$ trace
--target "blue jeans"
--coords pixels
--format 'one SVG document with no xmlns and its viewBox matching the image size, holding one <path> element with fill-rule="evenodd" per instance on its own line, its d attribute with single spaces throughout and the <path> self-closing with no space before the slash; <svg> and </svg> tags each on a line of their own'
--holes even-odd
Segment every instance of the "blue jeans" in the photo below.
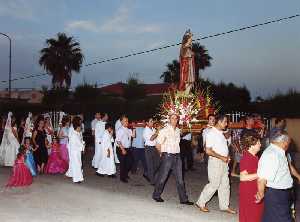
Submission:
<svg viewBox="0 0 300 222">
<path fill-rule="evenodd" d="M 132 168 L 132 171 L 135 172 L 137 171 L 137 169 L 139 161 L 141 161 L 144 171 L 144 175 L 147 176 L 148 176 L 147 173 L 147 166 L 145 156 L 145 149 L 143 148 L 134 148 L 134 146 L 132 150 L 133 152 L 133 156 L 134 160 Z"/>
<path fill-rule="evenodd" d="M 184 202 L 188 201 L 188 199 L 185 188 L 185 184 L 183 179 L 182 168 L 182 164 L 180 154 L 176 154 L 162 153 L 160 168 L 159 167 L 158 176 L 156 181 L 155 188 L 153 194 L 153 198 L 156 199 L 160 198 L 161 195 L 164 189 L 165 183 L 167 182 L 168 176 L 172 169 L 172 173 L 175 177 L 177 189 L 177 191 L 179 195 L 180 202 Z"/>
</svg>

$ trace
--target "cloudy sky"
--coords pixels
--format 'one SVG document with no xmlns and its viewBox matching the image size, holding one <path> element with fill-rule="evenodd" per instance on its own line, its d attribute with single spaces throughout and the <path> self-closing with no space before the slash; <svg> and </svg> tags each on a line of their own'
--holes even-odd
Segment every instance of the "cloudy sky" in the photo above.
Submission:
<svg viewBox="0 0 300 222">
<path fill-rule="evenodd" d="M 86 0 L 0 0 L 0 32 L 9 34 L 13 40 L 13 78 L 31 74 L 36 74 L 44 72 L 38 64 L 39 51 L 44 45 L 47 38 L 55 37 L 58 32 L 64 32 L 75 37 L 80 43 L 85 57 L 85 64 L 108 58 L 125 55 L 143 50 L 150 49 L 181 41 L 182 35 L 189 27 L 197 38 L 231 29 L 263 22 L 270 19 L 300 14 L 300 0 L 254 0 L 248 1 L 228 0 L 224 1 L 216 0 L 109 0 Z M 212 66 L 203 72 L 203 76 L 216 82 L 225 81 L 247 86 L 250 90 L 253 97 L 260 95 L 266 97 L 279 91 L 283 92 L 290 88 L 300 89 L 300 17 L 292 20 L 266 26 L 253 30 L 236 33 L 229 35 L 204 40 L 200 43 L 205 45 L 213 59 Z M 139 78 L 146 83 L 155 83 L 161 81 L 159 77 L 164 70 L 167 63 L 178 57 L 179 47 L 175 47 L 150 54 L 138 56 L 112 62 L 82 68 L 81 73 L 73 75 L 73 87 L 84 80 L 90 83 L 107 84 L 119 81 L 126 81 L 130 73 L 139 73 Z M 0 80 L 7 80 L 8 64 L 8 41 L 0 36 Z M 50 78 L 46 76 L 13 82 L 13 87 L 37 87 L 50 84 Z M 0 88 L 6 88 L 7 84 L 0 83 Z"/>
</svg>

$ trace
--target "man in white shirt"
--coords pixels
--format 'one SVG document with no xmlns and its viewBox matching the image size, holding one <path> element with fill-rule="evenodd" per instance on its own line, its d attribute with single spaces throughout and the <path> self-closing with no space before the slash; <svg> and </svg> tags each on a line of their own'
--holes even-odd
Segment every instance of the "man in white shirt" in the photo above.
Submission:
<svg viewBox="0 0 300 222">
<path fill-rule="evenodd" d="M 119 158 L 120 164 L 120 180 L 125 183 L 128 183 L 128 179 L 129 179 L 128 173 L 132 167 L 133 159 L 131 148 L 131 139 L 135 137 L 135 130 L 132 130 L 128 129 L 128 119 L 125 115 L 120 118 L 120 119 L 122 126 L 117 130 L 116 135 L 116 141 L 118 145 L 117 150 L 118 160 Z"/>
<path fill-rule="evenodd" d="M 208 117 L 208 123 L 206 127 L 205 126 L 205 130 L 204 128 L 202 133 L 203 145 L 203 150 L 205 150 L 206 146 L 206 136 L 210 129 L 215 126 L 216 118 L 215 120 L 215 115 L 211 114 Z"/>
<path fill-rule="evenodd" d="M 206 203 L 211 199 L 216 191 L 218 191 L 219 205 L 221 210 L 228 213 L 235 214 L 236 212 L 229 208 L 230 187 L 229 183 L 228 172 L 228 164 L 230 160 L 228 148 L 227 141 L 222 131 L 227 127 L 227 117 L 224 115 L 218 115 L 216 118 L 216 126 L 211 128 L 207 133 L 205 141 L 206 147 L 206 152 L 209 157 L 208 164 L 208 175 L 209 183 L 206 185 L 201 193 L 196 205 L 203 212 L 209 212 L 208 208 L 206 207 Z"/>
<path fill-rule="evenodd" d="M 291 196 L 290 192 L 293 185 L 293 180 L 291 176 L 289 165 L 286 155 L 286 152 L 289 146 L 290 142 L 290 138 L 285 132 L 279 132 L 270 139 L 271 143 L 267 149 L 263 153 L 259 161 L 257 173 L 258 177 L 258 192 L 256 196 L 258 202 L 264 198 L 264 205 L 263 222 L 272 222 L 276 221 L 281 222 L 291 222 L 292 220 L 290 211 L 291 201 Z"/>
<path fill-rule="evenodd" d="M 121 126 L 122 126 L 121 121 L 122 116 L 125 116 L 123 115 L 116 121 L 115 126 L 115 131 L 116 133 Z"/>
<path fill-rule="evenodd" d="M 164 189 L 165 184 L 167 181 L 169 174 L 171 170 L 175 177 L 176 182 L 177 190 L 181 204 L 189 205 L 193 205 L 193 203 L 189 201 L 186 193 L 184 181 L 182 171 L 182 164 L 180 156 L 180 149 L 179 145 L 180 139 L 180 130 L 177 126 L 178 120 L 178 116 L 175 114 L 171 114 L 169 118 L 169 122 L 159 133 L 157 139 L 157 148 L 161 154 L 161 162 L 156 182 L 154 191 L 152 197 L 156 202 L 164 202 L 164 200 L 160 197 Z"/>
<path fill-rule="evenodd" d="M 207 126 L 203 129 L 202 134 L 198 141 L 200 157 L 201 162 L 205 161 L 204 160 L 205 153 L 206 137 L 207 132 L 213 127 L 215 126 L 215 115 L 211 114 L 208 117 L 208 121 Z M 202 138 L 202 142 L 201 140 Z"/>
<path fill-rule="evenodd" d="M 154 122 L 153 118 L 149 118 L 146 123 L 147 124 L 143 132 L 143 137 L 145 144 L 145 155 L 147 166 L 147 175 L 151 185 L 155 185 L 155 175 L 158 169 L 159 165 L 159 161 L 160 159 L 159 154 L 155 146 L 156 144 L 156 139 L 158 135 L 159 131 L 160 130 L 155 130 L 153 126 Z"/>
</svg>

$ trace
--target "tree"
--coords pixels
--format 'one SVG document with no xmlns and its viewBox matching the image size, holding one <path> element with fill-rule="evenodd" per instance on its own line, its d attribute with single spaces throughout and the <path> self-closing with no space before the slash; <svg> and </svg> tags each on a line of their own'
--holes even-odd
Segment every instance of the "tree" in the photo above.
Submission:
<svg viewBox="0 0 300 222">
<path fill-rule="evenodd" d="M 76 87 L 73 95 L 75 100 L 76 101 L 80 103 L 85 104 L 92 102 L 94 102 L 96 98 L 97 99 L 99 94 L 100 94 L 98 89 L 97 89 L 96 85 L 91 85 L 87 83 L 83 83 L 82 85 L 79 85 Z"/>
<path fill-rule="evenodd" d="M 211 62 L 212 58 L 208 53 L 208 50 L 202 45 L 198 42 L 196 42 L 192 44 L 192 49 L 195 55 L 194 60 L 195 58 L 195 78 L 196 82 L 199 80 L 200 76 L 200 70 L 203 70 L 208 67 L 211 66 Z M 166 65 L 167 69 L 160 77 L 166 83 L 178 83 L 180 80 L 180 64 L 178 60 L 174 60 Z"/>
<path fill-rule="evenodd" d="M 200 77 L 200 70 L 203 70 L 211 66 L 211 62 L 212 58 L 208 53 L 208 50 L 202 45 L 198 42 L 194 42 L 192 45 L 192 49 L 194 53 L 195 57 L 195 80 L 198 81 Z"/>
<path fill-rule="evenodd" d="M 126 98 L 128 100 L 135 100 L 144 98 L 146 94 L 145 93 L 144 87 L 138 79 L 136 74 L 132 74 L 127 80 L 127 84 L 124 87 L 124 98 Z"/>
<path fill-rule="evenodd" d="M 163 82 L 168 83 L 178 83 L 180 79 L 180 62 L 179 64 L 178 60 L 174 60 L 170 63 L 166 64 L 167 70 L 163 72 L 163 74 L 159 77 L 164 80 L 163 81 Z"/>
<path fill-rule="evenodd" d="M 41 56 L 39 60 L 39 64 L 52 76 L 52 84 L 53 88 L 61 88 L 65 86 L 69 88 L 71 84 L 72 71 L 79 72 L 83 61 L 83 55 L 81 51 L 79 42 L 75 41 L 74 37 L 69 37 L 64 33 L 58 33 L 56 39 L 54 38 L 47 39 L 46 42 L 47 47 L 43 48 L 40 52 Z"/>
<path fill-rule="evenodd" d="M 55 89 L 48 90 L 43 91 L 44 95 L 43 97 L 42 104 L 43 104 L 52 108 L 59 108 L 63 106 L 66 102 L 68 102 L 70 94 L 69 90 L 64 88 L 59 88 Z"/>
</svg>

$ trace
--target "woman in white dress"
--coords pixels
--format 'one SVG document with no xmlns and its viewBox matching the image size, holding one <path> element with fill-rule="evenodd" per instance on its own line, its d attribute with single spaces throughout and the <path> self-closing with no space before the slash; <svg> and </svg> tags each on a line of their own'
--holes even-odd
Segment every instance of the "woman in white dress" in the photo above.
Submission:
<svg viewBox="0 0 300 222">
<path fill-rule="evenodd" d="M 84 152 L 85 144 L 83 140 L 82 141 L 81 130 L 81 121 L 80 117 L 74 117 L 72 121 L 72 127 L 70 127 L 69 134 L 69 140 L 67 145 L 69 153 L 69 168 L 66 174 L 67 177 L 71 177 L 74 183 L 79 183 L 83 181 L 83 177 L 82 164 L 81 157 L 83 150 Z"/>
<path fill-rule="evenodd" d="M 113 137 L 112 138 L 113 133 L 113 129 L 112 125 L 108 124 L 106 124 L 104 133 L 102 138 L 101 145 L 102 146 L 101 150 L 103 153 L 102 152 L 102 157 L 98 165 L 98 167 L 97 174 L 101 175 L 105 175 L 114 176 L 114 175 L 116 172 L 116 168 L 114 158 L 114 153 L 112 145 Z"/>
<path fill-rule="evenodd" d="M 12 112 L 9 112 L 4 131 L 3 137 L 0 148 L 0 164 L 6 166 L 13 166 L 20 146 L 17 136 L 17 129 L 15 125 L 15 121 L 12 117 Z"/>
</svg>

